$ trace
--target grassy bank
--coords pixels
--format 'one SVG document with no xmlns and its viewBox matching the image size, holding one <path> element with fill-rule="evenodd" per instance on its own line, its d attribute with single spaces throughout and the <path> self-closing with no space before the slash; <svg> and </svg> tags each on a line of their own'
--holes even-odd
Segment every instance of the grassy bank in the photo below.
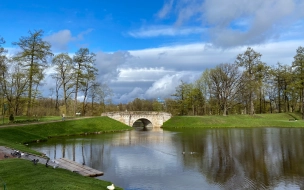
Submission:
<svg viewBox="0 0 304 190">
<path fill-rule="evenodd" d="M 53 169 L 52 167 L 48 167 L 48 168 L 41 164 L 33 165 L 33 163 L 29 161 L 21 159 L 9 159 L 5 160 L 0 160 L 0 189 L 4 189 L 3 188 L 5 182 L 7 190 L 17 190 L 21 189 L 30 190 L 42 190 L 40 189 L 49 190 L 47 189 L 66 190 L 70 189 L 77 190 L 87 190 L 85 189 L 94 190 L 98 190 L 107 189 L 106 187 L 112 183 L 103 181 L 88 177 L 84 177 L 78 174 L 62 169 Z M 114 189 L 122 189 L 118 187 Z"/>
<path fill-rule="evenodd" d="M 163 128 L 194 128 L 227 127 L 304 127 L 304 121 L 300 120 L 290 121 L 291 120 L 300 118 L 299 115 L 284 113 L 277 114 L 256 114 L 255 116 L 243 115 L 230 115 L 225 117 L 223 116 L 177 116 L 173 117 L 169 120 L 164 123 Z"/>
<path fill-rule="evenodd" d="M 17 123 L 22 124 L 26 124 L 30 123 L 25 121 L 31 120 L 32 123 L 37 123 L 51 121 L 61 120 L 63 118 L 60 116 L 47 116 L 35 117 L 19 116 L 15 116 L 14 118 L 15 124 L 9 121 L 9 117 L 7 116 L 3 118 L 2 116 L 0 119 L 0 127 L 4 125 L 15 125 L 16 122 Z M 82 118 L 80 117 L 76 117 L 70 116 L 72 117 L 65 117 L 66 121 L 67 120 L 78 118 Z M 36 121 L 37 120 L 39 121 Z"/>
<path fill-rule="evenodd" d="M 106 186 L 110 185 L 110 182 L 103 181 L 92 178 L 82 176 L 63 169 L 54 169 L 50 167 L 46 168 L 43 164 L 39 164 L 36 166 L 30 161 L 19 159 L 9 159 L 5 160 L 0 160 L 0 189 L 4 188 L 2 183 L 6 182 L 7 189 L 11 190 L 16 189 L 28 189 L 35 190 L 46 189 L 44 190 L 53 189 L 107 189 Z M 94 118 L 91 118 L 75 120 L 71 120 L 38 124 L 31 124 L 24 126 L 11 126 L 0 128 L 0 145 L 5 146 L 25 152 L 40 154 L 29 148 L 24 144 L 28 142 L 46 140 L 51 137 L 70 135 L 78 135 L 92 133 L 101 133 L 125 130 L 130 130 L 130 127 L 107 117 L 98 117 Z"/>
<path fill-rule="evenodd" d="M 39 140 L 40 141 L 46 140 L 51 137 L 70 135 L 78 135 L 82 134 L 100 132 L 100 133 L 107 132 L 125 130 L 129 130 L 130 127 L 119 122 L 111 119 L 107 117 L 93 117 L 95 118 L 90 118 L 75 120 L 70 120 L 55 122 L 40 124 L 31 124 L 24 126 L 12 126 L 0 128 L 0 134 L 1 136 L 0 141 L 0 145 L 5 146 L 27 152 L 36 153 L 24 145 L 26 143 L 35 141 Z"/>
</svg>

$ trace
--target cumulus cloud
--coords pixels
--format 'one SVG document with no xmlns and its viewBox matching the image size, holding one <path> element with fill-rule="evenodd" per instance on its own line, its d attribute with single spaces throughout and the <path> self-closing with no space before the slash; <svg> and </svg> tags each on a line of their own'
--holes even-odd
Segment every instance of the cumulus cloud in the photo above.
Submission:
<svg viewBox="0 0 304 190">
<path fill-rule="evenodd" d="M 209 47 L 209 44 L 199 43 L 192 43 L 194 44 L 178 45 L 170 46 L 130 51 L 130 53 L 134 58 L 130 60 L 133 67 L 141 67 L 144 62 L 145 67 L 154 68 L 154 67 L 163 68 L 166 70 L 183 71 L 190 71 L 203 70 L 212 67 L 218 63 L 220 54 L 220 60 L 226 62 L 235 60 L 236 54 L 232 54 L 230 53 L 236 50 L 229 50 L 225 51 L 211 47 Z"/>
<path fill-rule="evenodd" d="M 160 79 L 155 81 L 152 85 L 145 93 L 145 98 L 149 99 L 153 99 L 158 98 L 164 99 L 169 97 L 176 92 L 176 87 L 180 85 L 181 81 L 184 81 L 188 83 L 192 83 L 193 82 L 200 76 L 201 72 L 179 72 L 171 75 L 166 75 L 161 78 Z"/>
<path fill-rule="evenodd" d="M 144 90 L 138 87 L 136 87 L 130 92 L 126 93 L 121 96 L 122 95 L 119 95 L 115 98 L 114 96 L 114 103 L 126 103 L 135 99 L 136 98 L 144 99 L 142 98 L 144 98 L 143 93 L 144 95 Z"/>
<path fill-rule="evenodd" d="M 129 52 L 125 51 L 122 51 L 111 53 L 100 52 L 102 51 L 96 53 L 96 60 L 95 62 L 96 66 L 98 69 L 99 78 L 104 81 L 106 81 L 115 80 L 118 76 L 120 72 L 119 68 L 123 65 L 126 64 L 127 64 L 129 58 L 130 59 L 132 57 Z"/>
<path fill-rule="evenodd" d="M 114 91 L 113 103 L 127 103 L 135 98 L 150 99 L 173 97 L 171 95 L 175 92 L 175 88 L 180 84 L 181 80 L 187 83 L 190 83 L 196 80 L 206 68 L 212 68 L 221 63 L 233 63 L 239 53 L 243 53 L 247 47 L 237 47 L 226 49 L 222 49 L 213 47 L 208 44 L 199 43 L 179 45 L 128 51 L 121 51 L 109 53 L 103 52 L 96 52 L 96 66 L 99 71 L 98 81 L 105 83 Z M 296 40 L 292 41 L 273 42 L 263 45 L 259 45 L 251 46 L 254 50 L 262 54 L 262 61 L 269 65 L 273 65 L 280 61 L 283 64 L 291 64 L 294 56 L 299 45 L 304 44 L 304 40 L 300 41 Z M 49 92 L 49 88 L 53 86 L 50 78 L 44 79 L 48 85 L 44 86 L 45 92 Z M 45 71 L 48 75 L 52 73 L 52 67 Z"/>
<path fill-rule="evenodd" d="M 65 30 L 61 30 L 57 32 L 47 36 L 43 39 L 51 43 L 52 47 L 55 51 L 66 51 L 68 48 L 69 43 L 73 41 L 78 41 L 83 40 L 84 36 L 92 31 L 92 29 L 88 29 L 88 30 L 82 32 L 75 36 L 72 36 L 71 31 L 66 29 Z"/>
<path fill-rule="evenodd" d="M 44 38 L 46 41 L 50 42 L 53 48 L 57 50 L 67 50 L 68 46 L 68 43 L 73 40 L 72 34 L 71 34 L 70 30 L 62 30 L 60 31 L 52 34 Z"/>
<path fill-rule="evenodd" d="M 200 22 L 201 26 L 208 29 L 209 34 L 211 38 L 210 41 L 215 46 L 224 48 L 238 46 L 259 44 L 274 40 L 281 37 L 282 33 L 292 29 L 297 26 L 298 21 L 303 20 L 304 14 L 303 9 L 304 5 L 304 1 L 292 0 L 257 0 L 253 1 L 235 0 L 228 1 L 220 0 L 207 0 L 203 1 L 197 0 L 181 0 L 174 3 L 172 1 L 168 1 L 161 10 L 158 15 L 159 19 L 169 15 L 171 12 L 176 13 L 176 20 L 174 26 L 179 25 L 178 26 L 196 23 Z"/>
<path fill-rule="evenodd" d="M 191 83 L 198 79 L 199 77 L 206 68 L 212 68 L 221 63 L 234 63 L 235 60 L 238 54 L 245 52 L 247 47 L 237 47 L 223 50 L 219 48 L 209 47 L 208 44 L 193 44 L 163 47 L 140 50 L 129 51 L 131 57 L 123 64 L 118 66 L 119 73 L 116 79 L 108 83 L 116 94 L 113 100 L 114 103 L 125 103 L 131 101 L 136 97 L 147 99 L 154 99 L 159 97 L 163 99 L 170 97 L 175 92 L 175 88 L 179 85 L 181 80 L 187 83 Z M 263 45 L 259 45 L 251 46 L 254 50 L 262 54 L 261 60 L 268 65 L 274 65 L 278 62 L 285 64 L 291 64 L 294 56 L 299 45 L 304 44 L 304 40 L 300 41 L 293 41 L 273 42 Z"/>
<path fill-rule="evenodd" d="M 117 80 L 117 81 L 132 82 L 137 81 L 135 82 L 142 81 L 154 81 L 157 79 L 158 79 L 164 75 L 171 73 L 175 73 L 175 71 L 170 70 L 166 70 L 163 68 L 129 68 L 125 69 L 121 68 L 120 71 L 119 77 Z"/>
</svg>

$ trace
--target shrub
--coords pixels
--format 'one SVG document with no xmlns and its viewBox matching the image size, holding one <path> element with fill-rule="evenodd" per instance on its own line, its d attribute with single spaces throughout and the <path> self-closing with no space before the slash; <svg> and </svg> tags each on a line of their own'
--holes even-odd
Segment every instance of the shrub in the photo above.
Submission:
<svg viewBox="0 0 304 190">
<path fill-rule="evenodd" d="M 9 121 L 12 122 L 14 122 L 14 117 L 12 113 L 9 117 Z"/>
</svg>

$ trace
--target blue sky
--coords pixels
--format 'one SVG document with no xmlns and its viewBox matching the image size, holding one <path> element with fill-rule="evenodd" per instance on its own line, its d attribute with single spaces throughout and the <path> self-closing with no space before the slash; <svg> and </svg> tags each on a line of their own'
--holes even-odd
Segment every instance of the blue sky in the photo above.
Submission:
<svg viewBox="0 0 304 190">
<path fill-rule="evenodd" d="M 270 66 L 279 62 L 283 64 L 291 64 L 297 48 L 304 45 L 304 0 L 228 0 L 156 0 L 152 1 L 136 0 L 115 0 L 59 1 L 1 0 L 0 5 L 0 20 L 1 26 L 0 35 L 8 42 L 3 46 L 13 53 L 19 50 L 10 43 L 17 41 L 22 36 L 27 36 L 29 30 L 44 30 L 44 39 L 52 44 L 53 53 L 69 52 L 71 55 L 81 47 L 86 47 L 96 54 L 96 66 L 99 70 L 99 81 L 107 84 L 114 92 L 113 103 L 125 103 L 137 97 L 149 99 L 170 97 L 181 80 L 188 82 L 194 82 L 206 68 L 212 68 L 221 63 L 233 63 L 237 55 L 245 51 L 248 46 L 262 54 L 262 60 Z M 50 77 L 46 77 L 44 87 L 45 92 L 52 85 Z M 53 69 L 48 69 L 45 73 L 50 74 Z"/>
<path fill-rule="evenodd" d="M 19 39 L 20 36 L 27 35 L 27 30 L 44 29 L 46 37 L 63 30 L 70 30 L 71 36 L 76 39 L 67 45 L 69 47 L 58 47 L 58 50 L 76 51 L 78 47 L 87 46 L 93 51 L 97 51 L 112 52 L 122 50 L 139 49 L 155 47 L 168 44 L 176 43 L 176 36 L 165 36 L 158 38 L 133 37 L 146 27 L 154 26 L 157 27 L 165 26 L 169 23 L 175 21 L 171 19 L 162 20 L 157 17 L 157 11 L 162 7 L 164 2 L 160 0 L 153 1 L 153 3 L 149 3 L 139 0 L 129 0 L 123 1 L 119 0 L 103 1 L 92 0 L 86 1 L 76 1 L 72 3 L 69 1 L 54 1 L 50 2 L 44 1 L 7 1 L 5 0 L 0 3 L 1 16 L 0 20 L 6 30 L 0 35 L 4 36 L 8 44 Z M 200 34 L 196 34 L 193 40 L 199 40 Z M 191 40 L 190 36 L 184 36 L 184 40 Z"/>
</svg>

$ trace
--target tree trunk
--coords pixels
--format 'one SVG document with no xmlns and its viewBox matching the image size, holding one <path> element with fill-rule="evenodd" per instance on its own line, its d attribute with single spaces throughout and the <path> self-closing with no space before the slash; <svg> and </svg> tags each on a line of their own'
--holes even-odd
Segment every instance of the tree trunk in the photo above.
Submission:
<svg viewBox="0 0 304 190">
<path fill-rule="evenodd" d="M 66 85 L 67 84 L 63 83 L 63 87 L 64 99 L 64 108 L 66 113 L 64 114 L 68 114 L 67 111 L 68 113 L 67 102 L 67 96 Z"/>
<path fill-rule="evenodd" d="M 192 104 L 192 110 L 194 116 L 195 114 L 195 110 L 194 112 L 195 108 L 194 110 L 194 104 Z"/>
<path fill-rule="evenodd" d="M 33 75 L 32 77 L 33 73 L 32 71 L 33 63 L 33 56 L 32 58 L 32 62 L 30 67 L 29 80 L 29 89 L 28 98 L 27 102 L 28 100 L 27 109 L 27 116 L 30 116 L 31 112 L 31 104 L 32 88 L 32 79 Z"/>
<path fill-rule="evenodd" d="M 227 116 L 227 106 L 228 105 L 224 104 L 223 112 L 223 116 Z"/>
<path fill-rule="evenodd" d="M 254 107 L 253 100 L 251 98 L 250 107 L 251 107 L 250 110 L 250 115 L 253 116 L 254 114 Z"/>
<path fill-rule="evenodd" d="M 75 95 L 74 110 L 74 114 L 72 115 L 76 116 L 77 106 L 77 99 L 79 84 L 79 72 L 81 67 L 80 66 L 79 64 L 78 68 L 76 82 L 75 91 Z"/>
</svg>

